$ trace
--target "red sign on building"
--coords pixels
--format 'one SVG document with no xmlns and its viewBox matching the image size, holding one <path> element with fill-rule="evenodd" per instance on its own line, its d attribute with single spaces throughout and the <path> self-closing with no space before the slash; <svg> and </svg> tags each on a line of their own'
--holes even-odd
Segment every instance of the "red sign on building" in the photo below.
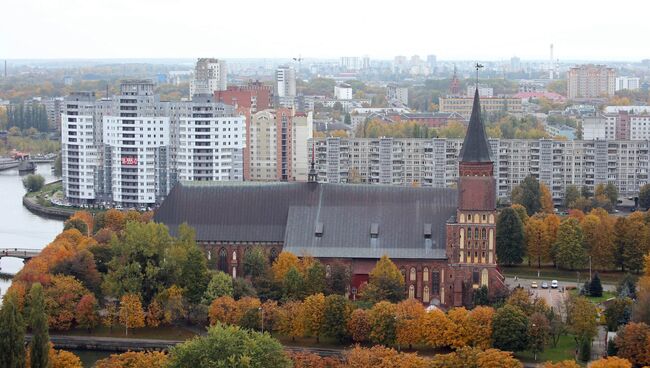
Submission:
<svg viewBox="0 0 650 368">
<path fill-rule="evenodd" d="M 123 165 L 137 165 L 137 157 L 122 157 L 121 161 Z"/>
</svg>

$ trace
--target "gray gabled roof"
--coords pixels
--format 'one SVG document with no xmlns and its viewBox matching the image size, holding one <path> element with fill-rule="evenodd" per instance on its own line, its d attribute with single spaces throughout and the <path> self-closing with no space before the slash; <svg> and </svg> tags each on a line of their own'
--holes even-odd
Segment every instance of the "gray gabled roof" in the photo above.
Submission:
<svg viewBox="0 0 650 368">
<path fill-rule="evenodd" d="M 179 224 L 186 222 L 196 229 L 198 241 L 212 241 L 284 242 L 284 250 L 297 254 L 310 254 L 317 257 L 376 258 L 386 254 L 392 258 L 412 258 L 445 259 L 446 221 L 455 214 L 457 203 L 456 190 L 440 188 L 416 188 L 378 185 L 326 184 L 306 183 L 239 183 L 235 184 L 178 184 L 155 213 L 155 220 L 167 224 L 174 234 Z"/>
<path fill-rule="evenodd" d="M 459 159 L 462 162 L 492 162 L 490 155 L 490 148 L 484 126 L 481 117 L 481 109 L 478 89 L 476 89 L 474 98 L 472 111 L 466 135 L 460 152 Z"/>
</svg>

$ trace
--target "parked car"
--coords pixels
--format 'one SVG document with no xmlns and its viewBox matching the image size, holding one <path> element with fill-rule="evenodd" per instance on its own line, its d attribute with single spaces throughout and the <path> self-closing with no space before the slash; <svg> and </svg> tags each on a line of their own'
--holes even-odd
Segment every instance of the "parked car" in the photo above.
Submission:
<svg viewBox="0 0 650 368">
<path fill-rule="evenodd" d="M 541 286 L 541 288 L 546 289 L 548 289 L 549 286 L 547 282 L 544 281 Z"/>
<path fill-rule="evenodd" d="M 538 285 L 536 281 L 533 281 L 531 284 L 531 288 L 538 288 Z"/>
<path fill-rule="evenodd" d="M 551 284 L 551 288 L 555 288 L 554 289 L 558 288 L 559 284 L 558 286 L 558 281 L 556 280 L 552 280 Z"/>
</svg>

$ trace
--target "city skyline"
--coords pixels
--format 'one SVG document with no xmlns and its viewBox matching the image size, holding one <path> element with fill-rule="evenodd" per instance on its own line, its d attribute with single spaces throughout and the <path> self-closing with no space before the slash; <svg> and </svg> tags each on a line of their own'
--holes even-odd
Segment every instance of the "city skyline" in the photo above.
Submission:
<svg viewBox="0 0 650 368">
<path fill-rule="evenodd" d="M 222 58 L 287 58 L 300 56 L 314 58 L 337 58 L 344 55 L 389 59 L 396 55 L 435 54 L 441 60 L 504 60 L 514 56 L 527 60 L 549 60 L 549 44 L 555 44 L 555 58 L 561 60 L 637 61 L 648 57 L 631 35 L 648 33 L 650 26 L 618 17 L 602 10 L 607 8 L 604 1 L 591 2 L 588 8 L 581 3 L 550 1 L 524 15 L 512 16 L 519 3 L 512 1 L 501 2 L 498 8 L 487 2 L 470 2 L 473 12 L 465 13 L 454 3 L 419 4 L 411 0 L 398 8 L 387 3 L 345 3 L 335 0 L 317 10 L 324 25 L 316 27 L 311 13 L 300 14 L 290 2 L 254 2 L 244 10 L 235 3 L 203 4 L 194 0 L 180 4 L 169 0 L 132 2 L 120 0 L 109 3 L 101 0 L 47 2 L 29 0 L 25 1 L 11 1 L 3 8 L 7 18 L 0 26 L 0 40 L 4 53 L 0 57 L 12 59 L 187 58 L 215 55 Z M 625 0 L 620 8 L 634 8 L 636 13 L 643 13 L 650 5 Z M 60 47 L 63 40 L 83 47 Z M 285 21 L 268 21 L 285 17 Z M 184 23 L 182 28 L 173 25 Z"/>
</svg>

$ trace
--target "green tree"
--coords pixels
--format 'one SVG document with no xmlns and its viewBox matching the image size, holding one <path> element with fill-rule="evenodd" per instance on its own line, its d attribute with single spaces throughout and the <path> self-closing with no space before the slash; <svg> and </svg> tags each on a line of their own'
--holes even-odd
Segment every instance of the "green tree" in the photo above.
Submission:
<svg viewBox="0 0 650 368">
<path fill-rule="evenodd" d="M 283 293 L 285 298 L 289 300 L 301 300 L 304 295 L 304 280 L 301 274 L 298 269 L 293 265 L 286 274 L 283 281 Z"/>
<path fill-rule="evenodd" d="M 510 265 L 522 263 L 525 252 L 524 245 L 524 228 L 521 220 L 514 209 L 510 208 L 505 208 L 498 217 L 496 228 L 496 247 L 497 259 L 501 264 Z"/>
<path fill-rule="evenodd" d="M 10 293 L 5 296 L 0 314 L 0 367 L 7 368 L 25 368 L 25 350 L 24 346 L 25 326 L 21 312 L 19 310 L 17 297 L 14 293 Z"/>
<path fill-rule="evenodd" d="M 88 227 L 86 223 L 82 219 L 78 218 L 71 218 L 64 222 L 64 230 L 75 229 L 79 230 L 84 235 L 88 234 Z"/>
<path fill-rule="evenodd" d="M 45 179 L 41 175 L 37 174 L 30 174 L 23 179 L 23 185 L 28 192 L 36 192 L 40 190 L 41 190 L 45 183 Z"/>
<path fill-rule="evenodd" d="M 321 262 L 316 259 L 306 271 L 304 287 L 305 287 L 305 293 L 308 295 L 316 294 L 324 292 L 326 284 L 326 272 L 325 268 Z"/>
<path fill-rule="evenodd" d="M 395 343 L 397 335 L 396 305 L 386 301 L 381 301 L 373 306 L 369 313 L 369 319 L 371 327 L 370 340 L 374 343 L 389 346 Z"/>
<path fill-rule="evenodd" d="M 351 276 L 350 269 L 344 264 L 340 262 L 335 262 L 330 267 L 331 271 L 326 283 L 327 289 L 327 294 L 338 294 L 342 295 L 346 293 L 346 289 L 350 284 L 351 280 Z"/>
<path fill-rule="evenodd" d="M 215 299 L 222 296 L 233 296 L 233 281 L 231 277 L 227 274 L 220 271 L 215 271 L 212 275 L 202 299 L 202 304 L 209 305 Z"/>
<path fill-rule="evenodd" d="M 182 275 L 180 285 L 184 290 L 184 295 L 189 303 L 195 305 L 200 303 L 203 296 L 206 291 L 210 278 L 207 267 L 207 261 L 203 253 L 193 241 L 188 250 L 186 260 L 183 264 L 181 269 Z"/>
<path fill-rule="evenodd" d="M 565 208 L 573 208 L 575 202 L 581 197 L 581 193 L 579 188 L 577 186 L 573 185 L 568 185 L 565 190 L 565 195 L 564 197 L 563 204 Z"/>
<path fill-rule="evenodd" d="M 394 303 L 403 300 L 405 296 L 404 286 L 405 282 L 403 276 L 395 264 L 389 259 L 387 255 L 383 255 L 370 273 L 369 282 L 362 291 L 363 298 L 372 302 L 389 301 Z"/>
<path fill-rule="evenodd" d="M 609 200 L 614 207 L 617 205 L 618 201 L 618 195 L 619 197 L 618 189 L 613 182 L 608 182 L 605 188 L 604 193 L 604 194 Z"/>
<path fill-rule="evenodd" d="M 346 340 L 348 336 L 347 325 L 348 320 L 352 312 L 352 308 L 348 299 L 341 295 L 334 294 L 326 297 L 324 305 L 324 313 L 323 330 L 325 335 L 336 339 L 337 341 L 342 342 Z"/>
<path fill-rule="evenodd" d="M 630 320 L 632 310 L 633 300 L 627 297 L 622 298 L 617 298 L 612 301 L 608 306 L 604 313 L 606 320 L 608 331 L 617 331 L 620 326 L 627 324 Z"/>
<path fill-rule="evenodd" d="M 640 188 L 639 195 L 639 205 L 642 209 L 646 209 L 650 208 L 650 184 L 645 184 Z"/>
<path fill-rule="evenodd" d="M 266 274 L 268 267 L 268 260 L 262 248 L 257 246 L 245 253 L 243 261 L 244 271 L 244 276 L 250 276 L 254 279 L 262 276 Z"/>
<path fill-rule="evenodd" d="M 529 175 L 519 184 L 520 191 L 515 191 L 518 195 L 512 198 L 513 203 L 519 203 L 525 207 L 529 216 L 533 215 L 541 210 L 541 192 L 539 183 L 537 179 L 533 176 Z"/>
<path fill-rule="evenodd" d="M 559 267 L 573 270 L 584 265 L 587 257 L 586 253 L 583 247 L 583 234 L 577 219 L 573 218 L 566 218 L 561 224 L 558 231 L 557 238 L 554 248 L 554 254 Z"/>
<path fill-rule="evenodd" d="M 639 271 L 643 270 L 644 264 L 644 258 L 648 251 L 648 231 L 647 226 L 642 220 L 634 220 L 628 219 L 627 234 L 624 235 L 624 246 L 622 250 L 622 258 L 624 267 L 630 271 L 639 273 Z"/>
<path fill-rule="evenodd" d="M 528 327 L 529 347 L 530 351 L 534 353 L 536 358 L 538 353 L 543 352 L 548 341 L 550 334 L 550 326 L 549 322 L 547 318 L 544 314 L 538 312 L 534 312 L 529 319 Z"/>
<path fill-rule="evenodd" d="M 591 342 L 597 332 L 597 313 L 596 306 L 587 299 L 583 297 L 574 297 L 569 301 L 568 316 L 567 318 L 569 331 L 574 334 L 577 340 L 581 342 L 585 340 Z"/>
<path fill-rule="evenodd" d="M 49 338 L 47 316 L 45 310 L 45 304 L 43 288 L 40 283 L 34 283 L 31 288 L 29 296 L 29 324 L 31 332 L 33 336 L 30 345 L 30 364 L 31 368 L 49 368 Z"/>
<path fill-rule="evenodd" d="M 257 292 L 250 281 L 242 278 L 232 278 L 233 290 L 233 297 L 236 301 L 244 297 L 257 297 Z"/>
<path fill-rule="evenodd" d="M 506 305 L 495 312 L 492 325 L 493 331 L 492 336 L 494 348 L 507 351 L 521 351 L 528 348 L 528 318 L 524 312 L 519 308 L 511 305 Z"/>
<path fill-rule="evenodd" d="M 603 289 L 598 273 L 595 273 L 589 285 L 589 295 L 593 297 L 602 297 L 603 291 Z"/>
<path fill-rule="evenodd" d="M 282 345 L 275 339 L 268 334 L 242 329 L 236 326 L 226 326 L 219 323 L 209 328 L 207 336 L 196 337 L 171 349 L 169 356 L 169 368 L 202 367 L 237 367 L 260 368 L 288 368 L 293 365 L 284 353 Z"/>
</svg>

